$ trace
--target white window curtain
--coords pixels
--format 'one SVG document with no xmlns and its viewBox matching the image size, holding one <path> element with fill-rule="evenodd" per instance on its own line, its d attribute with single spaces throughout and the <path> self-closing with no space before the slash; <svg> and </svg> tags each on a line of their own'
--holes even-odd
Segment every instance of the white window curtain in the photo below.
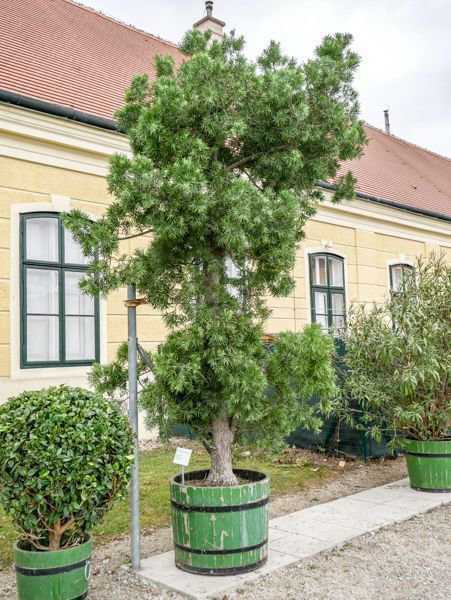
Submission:
<svg viewBox="0 0 451 600">
<path fill-rule="evenodd" d="M 341 260 L 331 257 L 329 258 L 330 270 L 330 285 L 334 287 L 344 287 L 343 274 L 343 263 Z"/>
<path fill-rule="evenodd" d="M 54 316 L 32 315 L 27 316 L 27 360 L 31 362 L 47 362 L 59 360 L 59 318 Z"/>
<path fill-rule="evenodd" d="M 26 293 L 27 315 L 27 359 L 31 361 L 46 362 L 59 360 L 59 295 L 58 270 L 31 268 L 26 269 Z"/>
<path fill-rule="evenodd" d="M 69 271 L 65 271 L 65 334 L 66 360 L 74 361 L 83 360 L 91 360 L 95 358 L 95 306 L 93 297 L 83 293 L 80 288 L 80 284 L 84 276 L 84 272 Z"/>
<path fill-rule="evenodd" d="M 69 264 L 86 265 L 89 263 L 89 258 L 84 255 L 82 249 L 80 245 L 74 238 L 71 231 L 64 229 L 64 241 L 65 259 L 65 263 Z"/>
<path fill-rule="evenodd" d="M 59 258 L 58 245 L 58 220 L 54 218 L 35 218 L 27 220 L 26 235 L 26 259 L 47 262 L 58 262 Z"/>
<path fill-rule="evenodd" d="M 327 285 L 327 258 L 324 256 L 314 256 L 313 259 L 313 284 L 318 285 Z"/>
<path fill-rule="evenodd" d="M 65 338 L 66 352 L 66 360 L 70 361 L 89 360 L 94 360 L 95 356 L 95 321 L 94 317 L 71 317 L 65 318 L 65 326 L 66 334 Z"/>
</svg>

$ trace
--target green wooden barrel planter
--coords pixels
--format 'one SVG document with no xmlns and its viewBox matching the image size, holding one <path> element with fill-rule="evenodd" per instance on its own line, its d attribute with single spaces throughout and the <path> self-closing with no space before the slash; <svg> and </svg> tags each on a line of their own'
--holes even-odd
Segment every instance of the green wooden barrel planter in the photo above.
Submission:
<svg viewBox="0 0 451 600">
<path fill-rule="evenodd" d="M 441 441 L 418 441 L 410 439 L 403 440 L 402 447 L 405 452 L 410 482 L 412 488 L 417 490 L 429 492 L 451 492 L 451 437 L 450 439 Z"/>
<path fill-rule="evenodd" d="M 234 470 L 235 474 L 247 483 L 231 487 L 216 487 L 200 486 L 195 483 L 206 479 L 209 471 L 198 471 L 185 474 L 185 486 L 180 475 L 174 477 L 171 482 L 172 525 L 175 550 L 175 562 L 177 567 L 187 572 L 208 575 L 233 575 L 247 572 L 257 569 L 266 562 L 268 553 L 268 507 L 270 486 L 268 478 L 262 473 L 244 470 Z"/>
<path fill-rule="evenodd" d="M 17 543 L 14 547 L 17 585 L 17 592 L 19 600 L 80 600 L 87 598 L 90 575 L 90 565 L 92 549 L 92 544 L 90 540 L 85 543 L 65 550 L 44 552 L 24 550 Z"/>
</svg>

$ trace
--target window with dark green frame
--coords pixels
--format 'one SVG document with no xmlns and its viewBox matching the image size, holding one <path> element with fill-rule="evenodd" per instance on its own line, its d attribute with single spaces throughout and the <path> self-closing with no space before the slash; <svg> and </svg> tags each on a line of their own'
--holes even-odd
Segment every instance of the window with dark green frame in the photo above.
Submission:
<svg viewBox="0 0 451 600">
<path fill-rule="evenodd" d="M 89 365 L 99 360 L 99 299 L 82 293 L 79 286 L 89 265 L 89 259 L 83 253 L 80 246 L 74 239 L 70 231 L 64 228 L 62 221 L 57 213 L 30 213 L 21 215 L 21 368 Z"/>
<path fill-rule="evenodd" d="M 341 257 L 328 253 L 318 253 L 309 255 L 311 306 L 311 312 L 312 322 L 318 323 L 324 330 L 334 333 L 339 333 L 344 328 L 346 320 L 346 310 L 344 261 Z"/>
<path fill-rule="evenodd" d="M 404 263 L 399 263 L 390 265 L 390 289 L 392 293 L 398 293 L 402 288 L 403 282 L 406 275 L 410 274 L 414 269 L 412 265 Z"/>
</svg>

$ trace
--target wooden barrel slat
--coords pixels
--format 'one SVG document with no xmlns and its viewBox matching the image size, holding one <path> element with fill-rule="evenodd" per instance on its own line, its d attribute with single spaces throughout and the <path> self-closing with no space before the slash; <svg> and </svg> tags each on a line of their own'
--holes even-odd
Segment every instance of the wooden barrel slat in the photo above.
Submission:
<svg viewBox="0 0 451 600">
<path fill-rule="evenodd" d="M 267 557 L 269 481 L 264 474 L 249 471 L 235 470 L 236 475 L 241 479 L 248 480 L 246 484 L 230 487 L 210 487 L 191 485 L 191 481 L 205 479 L 209 471 L 200 471 L 186 474 L 184 486 L 179 475 L 171 481 L 172 520 L 176 565 L 186 571 L 211 575 L 227 575 L 251 571 L 265 563 Z"/>
<path fill-rule="evenodd" d="M 57 551 L 41 552 L 24 550 L 16 543 L 15 550 L 15 559 L 18 600 L 35 600 L 39 598 L 45 598 L 57 600 L 80 600 L 87 597 L 90 575 L 90 567 L 92 548 L 92 544 L 90 540 L 82 544 L 68 549 Z"/>
<path fill-rule="evenodd" d="M 435 492 L 442 492 L 446 493 L 451 491 L 451 439 L 447 440 L 416 441 L 418 440 L 405 439 L 403 442 L 403 448 L 405 453 L 411 487 L 420 491 Z"/>
</svg>

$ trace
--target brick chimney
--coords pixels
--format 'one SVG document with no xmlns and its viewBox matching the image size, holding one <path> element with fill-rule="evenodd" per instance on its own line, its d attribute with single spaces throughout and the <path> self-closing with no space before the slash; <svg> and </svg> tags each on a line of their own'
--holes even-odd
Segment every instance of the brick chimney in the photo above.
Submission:
<svg viewBox="0 0 451 600">
<path fill-rule="evenodd" d="M 220 41 L 224 36 L 224 30 L 225 22 L 222 21 L 213 16 L 213 8 L 214 2 L 211 0 L 209 0 L 205 3 L 206 7 L 206 16 L 194 23 L 193 28 L 198 30 L 202 32 L 211 31 L 212 36 L 211 37 L 211 41 Z"/>
</svg>

